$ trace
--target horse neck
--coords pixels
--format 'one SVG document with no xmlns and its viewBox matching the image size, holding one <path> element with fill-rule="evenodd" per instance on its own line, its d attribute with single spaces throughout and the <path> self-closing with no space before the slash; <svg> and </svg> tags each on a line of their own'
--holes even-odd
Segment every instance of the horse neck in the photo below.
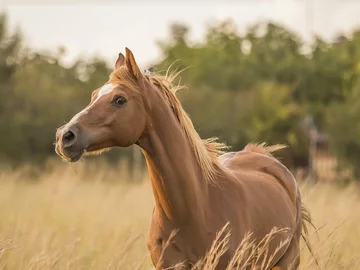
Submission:
<svg viewBox="0 0 360 270">
<path fill-rule="evenodd" d="M 155 200 L 155 209 L 157 214 L 161 214 L 169 221 L 178 225 L 190 222 L 201 222 L 205 219 L 204 207 L 207 191 L 207 184 L 204 178 L 200 167 L 195 157 L 194 151 L 174 114 L 166 102 L 158 102 L 149 112 L 148 116 L 149 118 L 147 131 L 139 141 L 139 145 L 142 149 L 147 163 L 151 183 Z"/>
</svg>

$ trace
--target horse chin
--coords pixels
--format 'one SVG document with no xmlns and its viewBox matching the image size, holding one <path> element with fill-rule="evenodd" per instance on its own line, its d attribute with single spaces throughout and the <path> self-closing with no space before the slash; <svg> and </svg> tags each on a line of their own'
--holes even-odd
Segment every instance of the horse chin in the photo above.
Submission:
<svg viewBox="0 0 360 270">
<path fill-rule="evenodd" d="M 82 156 L 84 154 L 85 150 L 76 151 L 76 152 L 67 153 L 64 151 L 57 145 L 55 149 L 55 152 L 64 160 L 68 162 L 75 162 L 79 160 Z"/>
<path fill-rule="evenodd" d="M 84 152 L 85 151 L 79 151 L 81 152 L 71 154 L 68 158 L 68 161 L 71 162 L 77 162 L 82 156 Z"/>
<path fill-rule="evenodd" d="M 84 153 L 84 150 L 83 150 L 79 152 L 70 153 L 72 154 L 67 154 L 61 153 L 60 155 L 65 161 L 73 163 L 74 162 L 78 162 L 76 161 L 80 160 Z"/>
</svg>

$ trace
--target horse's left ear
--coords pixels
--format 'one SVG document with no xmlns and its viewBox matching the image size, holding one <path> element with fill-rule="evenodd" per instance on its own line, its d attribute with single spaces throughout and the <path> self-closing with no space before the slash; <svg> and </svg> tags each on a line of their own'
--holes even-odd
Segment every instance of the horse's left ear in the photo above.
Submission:
<svg viewBox="0 0 360 270">
<path fill-rule="evenodd" d="M 139 79 L 142 77 L 142 73 L 141 73 L 139 68 L 137 64 L 136 63 L 134 56 L 130 49 L 126 48 L 125 47 L 126 53 L 126 65 L 130 73 L 132 74 L 135 79 Z"/>
<path fill-rule="evenodd" d="M 121 53 L 119 53 L 118 58 L 115 64 L 115 69 L 119 69 L 120 67 L 124 65 L 125 61 L 125 56 Z"/>
</svg>

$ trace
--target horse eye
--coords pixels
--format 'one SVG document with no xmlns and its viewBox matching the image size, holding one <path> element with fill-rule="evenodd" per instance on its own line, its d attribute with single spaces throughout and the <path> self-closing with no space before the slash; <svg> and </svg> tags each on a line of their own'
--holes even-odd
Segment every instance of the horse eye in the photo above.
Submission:
<svg viewBox="0 0 360 270">
<path fill-rule="evenodd" d="M 115 103 L 117 105 L 121 106 L 125 105 L 127 101 L 126 98 L 125 98 L 121 96 L 117 96 L 113 99 L 113 103 Z"/>
</svg>

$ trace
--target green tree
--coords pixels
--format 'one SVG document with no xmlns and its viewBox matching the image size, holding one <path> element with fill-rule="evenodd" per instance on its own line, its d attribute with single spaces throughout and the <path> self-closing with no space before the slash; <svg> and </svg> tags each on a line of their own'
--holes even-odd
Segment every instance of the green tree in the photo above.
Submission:
<svg viewBox="0 0 360 270">
<path fill-rule="evenodd" d="M 218 136 L 239 151 L 246 143 L 254 141 L 267 141 L 271 143 L 288 143 L 291 147 L 291 155 L 295 157 L 299 156 L 307 159 L 308 140 L 306 135 L 301 128 L 300 123 L 305 114 L 300 103 L 296 103 L 295 96 L 296 90 L 304 76 L 304 72 L 308 59 L 301 51 L 302 45 L 300 38 L 283 27 L 272 24 L 256 25 L 250 28 L 246 34 L 241 37 L 238 33 L 233 21 L 225 21 L 219 24 L 209 27 L 204 42 L 195 44 L 190 43 L 187 37 L 189 29 L 180 25 L 172 26 L 170 41 L 161 43 L 161 47 L 165 59 L 158 64 L 158 70 L 165 69 L 166 65 L 178 60 L 175 64 L 180 69 L 190 67 L 181 76 L 184 82 L 190 89 L 183 97 L 183 104 L 192 117 L 202 136 Z M 293 163 L 290 157 L 286 159 L 289 165 Z"/>
</svg>

